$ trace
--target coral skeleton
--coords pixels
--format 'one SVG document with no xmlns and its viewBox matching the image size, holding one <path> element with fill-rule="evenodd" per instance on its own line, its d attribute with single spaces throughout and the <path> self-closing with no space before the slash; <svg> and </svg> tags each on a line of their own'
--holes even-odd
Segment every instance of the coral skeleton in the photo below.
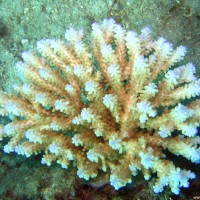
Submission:
<svg viewBox="0 0 200 200">
<path fill-rule="evenodd" d="M 172 45 L 162 37 L 156 40 L 151 39 L 150 28 L 146 26 L 139 35 L 133 31 L 127 31 L 112 19 L 106 19 L 101 23 L 93 23 L 89 42 L 84 41 L 84 34 L 82 30 L 68 29 L 65 34 L 66 42 L 54 39 L 44 39 L 37 42 L 37 51 L 30 50 L 22 54 L 23 61 L 17 63 L 16 67 L 23 84 L 13 86 L 16 94 L 0 93 L 0 115 L 9 117 L 12 121 L 5 125 L 1 125 L 0 140 L 8 136 L 9 140 L 3 149 L 5 153 L 13 152 L 28 157 L 34 154 L 42 154 L 42 163 L 50 166 L 53 162 L 57 162 L 63 168 L 67 169 L 72 162 L 77 169 L 77 175 L 81 178 L 88 180 L 97 177 L 100 172 L 109 173 L 110 183 L 116 190 L 132 182 L 132 177 L 142 172 L 146 181 L 154 180 L 153 192 L 157 193 L 161 192 L 168 186 L 174 194 L 179 194 L 181 187 L 189 187 L 189 180 L 195 178 L 195 174 L 189 170 L 183 169 L 175 165 L 166 152 L 170 152 L 175 155 L 184 157 L 194 163 L 200 163 L 200 138 L 198 134 L 198 128 L 200 124 L 200 102 L 198 98 L 200 94 L 200 79 L 195 75 L 196 71 L 195 66 L 191 63 L 181 65 L 180 61 L 182 61 L 187 51 L 185 46 L 180 46 L 174 49 Z"/>
</svg>

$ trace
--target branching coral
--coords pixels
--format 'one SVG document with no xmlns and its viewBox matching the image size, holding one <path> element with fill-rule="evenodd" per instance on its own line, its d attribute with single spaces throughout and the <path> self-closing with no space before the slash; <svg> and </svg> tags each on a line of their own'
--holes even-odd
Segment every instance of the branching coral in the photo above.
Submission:
<svg viewBox="0 0 200 200">
<path fill-rule="evenodd" d="M 163 38 L 153 41 L 150 36 L 150 29 L 147 27 L 142 30 L 140 35 L 132 31 L 127 31 L 112 19 L 107 19 L 101 24 L 93 23 L 90 46 L 83 42 L 83 32 L 70 28 L 65 35 L 67 42 L 52 39 L 42 40 L 37 43 L 38 52 L 29 51 L 22 53 L 23 62 L 18 62 L 16 66 L 23 80 L 24 84 L 13 86 L 18 95 L 1 93 L 0 97 L 1 115 L 11 117 L 13 122 L 1 127 L 0 138 L 10 137 L 10 141 L 3 147 L 6 153 L 15 152 L 29 157 L 33 154 L 43 153 L 42 163 L 50 165 L 54 160 L 66 169 L 71 161 L 77 168 L 77 173 L 80 178 L 89 179 L 98 176 L 99 170 L 110 174 L 110 184 L 117 189 L 131 182 L 132 176 L 136 176 L 138 172 L 142 171 L 146 180 L 150 180 L 152 173 L 156 174 L 157 178 L 153 190 L 157 193 L 163 191 L 164 187 L 168 185 L 173 193 L 178 194 L 180 187 L 189 187 L 189 179 L 196 178 L 193 172 L 176 167 L 165 154 L 165 149 L 178 156 L 180 155 L 195 163 L 200 163 L 200 153 L 198 131 L 200 112 L 200 100 L 193 98 L 200 96 L 200 80 L 195 75 L 195 66 L 191 63 L 181 66 L 177 65 L 183 58 L 186 52 L 186 47 L 180 46 L 174 50 L 171 44 Z"/>
</svg>

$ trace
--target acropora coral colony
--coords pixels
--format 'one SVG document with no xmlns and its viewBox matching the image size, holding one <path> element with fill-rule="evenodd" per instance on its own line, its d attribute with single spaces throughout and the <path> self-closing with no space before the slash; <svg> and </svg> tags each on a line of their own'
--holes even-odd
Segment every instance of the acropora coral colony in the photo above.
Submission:
<svg viewBox="0 0 200 200">
<path fill-rule="evenodd" d="M 97 177 L 100 170 L 110 175 L 110 183 L 116 190 L 132 182 L 132 177 L 137 175 L 141 170 L 145 180 L 149 180 L 153 174 L 155 180 L 153 188 L 155 193 L 162 192 L 165 186 L 169 186 L 174 194 L 179 194 L 180 188 L 189 186 L 189 179 L 195 179 L 195 174 L 189 170 L 179 168 L 165 155 L 166 150 L 177 156 L 182 156 L 194 163 L 200 163 L 200 139 L 197 128 L 200 124 L 200 102 L 197 98 L 200 94 L 200 81 L 195 74 L 195 67 L 191 62 L 181 66 L 177 66 L 187 52 L 185 46 L 180 46 L 174 50 L 171 44 L 162 37 L 155 41 L 150 38 L 150 29 L 146 26 L 139 35 L 133 31 L 127 31 L 112 19 L 106 19 L 101 24 L 93 23 L 89 46 L 83 39 L 83 30 L 78 31 L 71 27 L 65 34 L 67 42 L 54 39 L 44 39 L 36 43 L 38 52 L 30 51 L 22 53 L 23 62 L 17 62 L 16 67 L 23 81 L 23 85 L 13 85 L 17 94 L 8 94 L 2 91 L 0 95 L 1 115 L 10 117 L 12 121 L 6 125 L 1 125 L 0 138 L 9 137 L 10 139 L 3 149 L 6 153 L 15 152 L 27 157 L 39 153 L 43 154 L 42 163 L 50 166 L 54 160 L 63 168 L 67 168 L 72 161 L 77 168 L 77 175 L 86 180 Z"/>
</svg>

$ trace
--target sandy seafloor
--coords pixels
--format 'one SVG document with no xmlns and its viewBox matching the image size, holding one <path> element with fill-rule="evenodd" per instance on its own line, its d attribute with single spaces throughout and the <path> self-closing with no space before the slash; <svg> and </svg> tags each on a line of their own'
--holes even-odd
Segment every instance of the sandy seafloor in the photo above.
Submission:
<svg viewBox="0 0 200 200">
<path fill-rule="evenodd" d="M 180 45 L 184 45 L 188 47 L 188 52 L 184 62 L 193 62 L 197 67 L 197 71 L 200 76 L 200 0 L 120 0 L 16 0 L 0 0 L 0 89 L 9 92 L 13 92 L 12 84 L 21 82 L 16 75 L 14 67 L 16 61 L 20 60 L 20 53 L 26 50 L 35 48 L 37 41 L 43 38 L 59 38 L 64 39 L 64 31 L 71 26 L 84 29 L 87 38 L 91 30 L 91 24 L 96 21 L 99 22 L 103 19 L 112 17 L 119 23 L 120 23 L 128 30 L 134 30 L 138 32 L 147 25 L 151 27 L 153 38 L 157 38 L 163 36 L 173 43 L 175 47 Z M 50 167 L 45 166 L 40 163 L 40 155 L 27 158 L 13 154 L 4 154 L 1 148 L 0 151 L 0 200 L 44 200 L 63 200 L 67 199 L 76 200 L 85 199 L 90 200 L 129 200 L 136 199 L 140 200 L 153 199 L 194 199 L 200 197 L 200 173 L 199 166 L 180 162 L 181 166 L 185 165 L 197 173 L 197 179 L 191 182 L 190 189 L 181 189 L 181 195 L 175 196 L 167 189 L 159 195 L 156 195 L 151 192 L 151 184 L 144 183 L 140 183 L 136 186 L 132 186 L 116 191 L 108 185 L 102 188 L 95 188 L 77 177 L 75 169 L 63 170 L 57 164 Z M 5 123 L 7 119 L 1 117 L 1 123 Z"/>
</svg>

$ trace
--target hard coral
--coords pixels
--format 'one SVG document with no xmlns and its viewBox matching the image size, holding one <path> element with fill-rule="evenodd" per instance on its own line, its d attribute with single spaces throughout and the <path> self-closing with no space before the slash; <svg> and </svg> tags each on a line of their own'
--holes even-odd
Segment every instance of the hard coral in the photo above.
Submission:
<svg viewBox="0 0 200 200">
<path fill-rule="evenodd" d="M 42 40 L 37 43 L 38 52 L 29 51 L 22 53 L 23 62 L 18 62 L 16 66 L 23 81 L 24 85 L 15 85 L 14 88 L 18 95 L 1 93 L 0 98 L 1 114 L 10 116 L 13 122 L 1 127 L 0 138 L 10 137 L 10 141 L 3 147 L 6 153 L 15 152 L 29 157 L 33 154 L 43 153 L 42 163 L 50 166 L 53 160 L 66 169 L 71 161 L 78 169 L 77 173 L 79 177 L 87 180 L 97 176 L 100 170 L 110 174 L 110 184 L 117 189 L 131 182 L 131 177 L 137 175 L 138 171 L 142 171 L 146 180 L 150 180 L 151 174 L 156 173 L 157 180 L 152 190 L 157 193 L 163 191 L 164 186 L 169 186 L 174 194 L 179 194 L 179 187 L 189 187 L 188 180 L 196 177 L 193 172 L 176 167 L 164 153 L 165 149 L 178 156 L 180 155 L 195 163 L 200 163 L 200 153 L 198 131 L 200 112 L 199 100 L 194 100 L 200 93 L 200 80 L 195 75 L 195 66 L 191 63 L 180 66 L 176 64 L 182 60 L 186 52 L 186 48 L 181 46 L 173 50 L 172 44 L 168 42 L 163 38 L 153 41 L 150 36 L 150 31 L 148 27 L 144 28 L 139 35 L 132 31 L 127 31 L 112 19 L 105 19 L 102 24 L 92 24 L 91 45 L 87 46 L 83 41 L 83 32 L 72 28 L 66 31 L 65 35 L 67 42 L 52 39 Z M 184 101 L 191 98 L 191 101 Z"/>
</svg>

